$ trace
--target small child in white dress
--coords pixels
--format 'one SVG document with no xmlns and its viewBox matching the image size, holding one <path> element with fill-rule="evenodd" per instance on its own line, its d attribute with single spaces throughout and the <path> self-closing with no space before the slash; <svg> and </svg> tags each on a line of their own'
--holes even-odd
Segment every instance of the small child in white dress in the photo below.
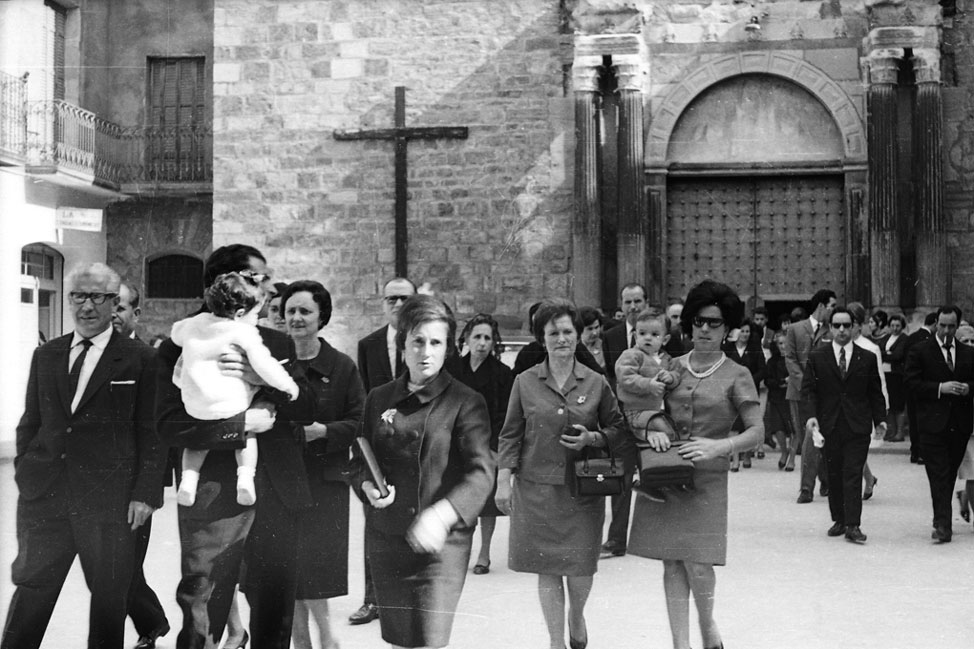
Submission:
<svg viewBox="0 0 974 649">
<path fill-rule="evenodd" d="M 256 325 L 266 295 L 261 287 L 249 277 L 235 272 L 220 275 L 206 291 L 204 299 L 209 310 L 173 324 L 171 335 L 172 341 L 183 349 L 173 374 L 173 382 L 181 391 L 182 400 L 187 413 L 197 419 L 216 420 L 228 418 L 248 409 L 259 388 L 239 378 L 224 376 L 218 366 L 219 357 L 235 345 L 245 353 L 252 368 L 269 386 L 288 393 L 293 401 L 298 395 L 298 386 L 263 343 Z M 252 505 L 256 502 L 255 475 L 258 453 L 256 437 L 248 437 L 245 449 L 235 451 L 237 462 L 237 502 L 242 505 Z M 199 474 L 208 450 L 184 449 L 182 456 L 182 473 L 177 498 L 179 505 L 190 506 L 195 503 Z"/>
</svg>

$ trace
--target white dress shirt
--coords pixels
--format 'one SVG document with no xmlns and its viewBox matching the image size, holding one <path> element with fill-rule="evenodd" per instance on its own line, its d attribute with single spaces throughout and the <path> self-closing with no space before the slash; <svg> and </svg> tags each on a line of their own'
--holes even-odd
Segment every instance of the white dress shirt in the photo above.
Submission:
<svg viewBox="0 0 974 649">
<path fill-rule="evenodd" d="M 396 341 L 397 330 L 390 325 L 387 328 L 386 338 L 387 348 L 387 353 L 390 364 L 391 373 L 393 378 L 397 378 L 396 375 L 398 352 Z"/>
<path fill-rule="evenodd" d="M 113 330 L 111 323 L 105 330 L 91 338 L 92 345 L 89 349 L 80 371 L 77 388 L 71 403 L 71 412 L 74 413 L 85 391 L 87 384 L 111 337 Z M 69 374 L 74 361 L 80 356 L 83 349 L 82 342 L 83 338 L 76 330 L 72 339 L 68 362 L 68 370 Z"/>
</svg>

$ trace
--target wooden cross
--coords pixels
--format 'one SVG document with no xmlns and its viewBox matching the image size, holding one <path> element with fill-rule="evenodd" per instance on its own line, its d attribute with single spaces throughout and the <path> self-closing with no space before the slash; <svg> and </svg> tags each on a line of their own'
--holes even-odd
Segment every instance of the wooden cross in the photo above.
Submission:
<svg viewBox="0 0 974 649">
<path fill-rule="evenodd" d="M 407 219 L 407 142 L 412 139 L 466 139 L 468 135 L 468 128 L 451 126 L 435 127 L 405 127 L 405 87 L 398 85 L 395 89 L 395 119 L 393 128 L 354 131 L 336 130 L 334 136 L 336 140 L 394 140 L 395 147 L 395 272 L 398 277 L 407 277 L 407 246 L 408 240 L 406 223 Z"/>
</svg>

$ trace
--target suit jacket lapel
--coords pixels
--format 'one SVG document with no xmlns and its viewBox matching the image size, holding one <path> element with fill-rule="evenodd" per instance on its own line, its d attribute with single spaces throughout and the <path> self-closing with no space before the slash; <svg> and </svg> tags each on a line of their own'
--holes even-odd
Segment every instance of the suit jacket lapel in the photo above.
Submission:
<svg viewBox="0 0 974 649">
<path fill-rule="evenodd" d="M 75 412 L 80 411 L 87 401 L 91 399 L 95 391 L 113 375 L 113 370 L 115 363 L 123 359 L 123 355 L 118 344 L 119 334 L 113 331 L 106 347 L 92 373 L 81 399 Z"/>
<path fill-rule="evenodd" d="M 68 364 L 70 355 L 70 346 L 73 336 L 70 334 L 61 338 L 59 342 L 59 348 L 55 353 L 56 371 L 54 372 L 56 384 L 56 389 L 65 413 L 70 413 L 71 395 L 68 394 L 69 384 L 68 378 L 69 370 Z"/>
</svg>

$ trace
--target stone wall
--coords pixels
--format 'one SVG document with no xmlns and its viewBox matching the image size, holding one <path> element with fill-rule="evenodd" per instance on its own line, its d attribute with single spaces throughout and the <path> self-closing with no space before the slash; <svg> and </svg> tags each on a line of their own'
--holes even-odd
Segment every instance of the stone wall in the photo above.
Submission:
<svg viewBox="0 0 974 649">
<path fill-rule="evenodd" d="M 409 277 L 419 283 L 426 282 L 464 318 L 482 310 L 500 315 L 507 330 L 520 328 L 528 306 L 541 297 L 568 295 L 573 144 L 572 104 L 565 87 L 571 57 L 569 34 L 563 34 L 558 2 L 405 0 L 397 3 L 252 0 L 216 0 L 215 17 L 214 246 L 239 241 L 262 249 L 280 279 L 320 279 L 333 294 L 336 308 L 328 336 L 341 350 L 352 351 L 355 340 L 381 324 L 380 289 L 394 273 L 393 228 L 393 145 L 389 142 L 336 142 L 333 130 L 392 127 L 394 87 L 406 86 L 407 126 L 469 126 L 469 140 L 412 141 L 409 145 Z"/>
<path fill-rule="evenodd" d="M 199 308 L 201 300 L 154 299 L 145 292 L 145 269 L 147 260 L 166 254 L 185 254 L 204 259 L 212 250 L 212 204 L 209 195 L 200 197 L 158 198 L 115 203 L 106 208 L 105 216 L 107 237 L 107 263 L 117 271 L 125 282 L 138 287 L 142 295 L 142 315 L 136 333 L 146 341 L 156 334 L 169 335 L 172 323 Z"/>
</svg>

